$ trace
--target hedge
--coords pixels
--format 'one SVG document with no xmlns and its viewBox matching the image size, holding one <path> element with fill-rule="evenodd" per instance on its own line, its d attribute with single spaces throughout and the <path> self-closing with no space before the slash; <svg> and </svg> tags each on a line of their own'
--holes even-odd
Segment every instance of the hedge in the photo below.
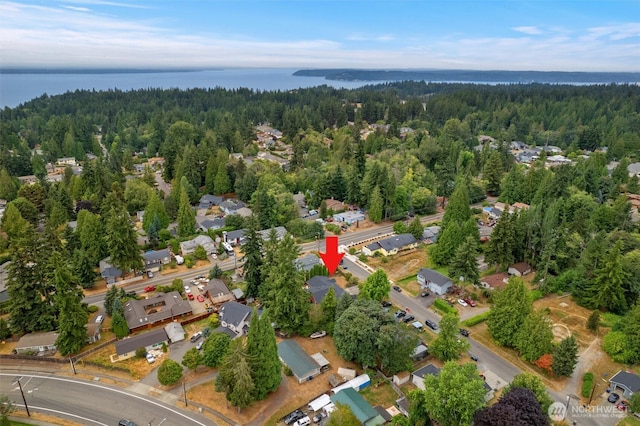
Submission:
<svg viewBox="0 0 640 426">
<path fill-rule="evenodd" d="M 586 398 L 590 397 L 593 386 L 594 375 L 590 372 L 588 372 L 584 374 L 583 379 L 583 383 L 581 393 L 582 397 Z"/>
<path fill-rule="evenodd" d="M 441 299 L 435 299 L 433 303 L 434 307 L 437 309 L 446 313 L 453 313 L 457 314 L 458 312 L 455 308 L 449 305 L 445 300 Z"/>
<path fill-rule="evenodd" d="M 489 318 L 490 312 L 490 310 L 487 310 L 487 311 L 473 317 L 467 319 L 461 322 L 461 325 L 469 327 L 472 326 L 476 325 L 485 321 Z"/>
</svg>

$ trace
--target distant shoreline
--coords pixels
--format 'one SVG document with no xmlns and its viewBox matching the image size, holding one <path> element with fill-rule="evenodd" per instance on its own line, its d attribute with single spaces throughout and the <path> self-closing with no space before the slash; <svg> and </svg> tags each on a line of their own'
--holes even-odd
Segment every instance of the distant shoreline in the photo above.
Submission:
<svg viewBox="0 0 640 426">
<path fill-rule="evenodd" d="M 168 73 L 175 73 L 213 71 L 222 71 L 225 69 L 219 68 L 195 69 L 184 68 L 186 69 L 169 69 L 165 68 L 161 69 L 138 69 L 128 68 L 112 69 L 98 68 L 94 69 L 88 68 L 0 68 L 0 74 L 140 74 L 145 73 L 149 74 Z"/>
</svg>

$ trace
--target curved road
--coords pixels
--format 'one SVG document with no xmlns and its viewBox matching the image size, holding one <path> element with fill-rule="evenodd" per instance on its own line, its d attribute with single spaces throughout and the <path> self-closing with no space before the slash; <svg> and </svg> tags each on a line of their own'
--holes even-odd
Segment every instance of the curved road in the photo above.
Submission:
<svg viewBox="0 0 640 426">
<path fill-rule="evenodd" d="M 108 385 L 40 374 L 22 374 L 18 372 L 14 373 L 0 373 L 0 394 L 6 394 L 15 405 L 23 407 L 23 401 L 17 380 L 20 380 L 29 411 L 36 411 L 88 425 L 115 425 L 122 417 L 131 420 L 141 426 L 195 426 L 216 425 L 213 421 L 197 413 L 179 410 L 157 401 Z"/>
</svg>

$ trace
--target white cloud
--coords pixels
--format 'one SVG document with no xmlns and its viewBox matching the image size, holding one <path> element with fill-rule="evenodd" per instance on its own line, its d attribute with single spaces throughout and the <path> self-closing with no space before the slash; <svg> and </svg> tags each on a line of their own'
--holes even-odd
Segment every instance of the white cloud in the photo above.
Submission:
<svg viewBox="0 0 640 426">
<path fill-rule="evenodd" d="M 543 33 L 540 29 L 535 26 L 521 26 L 517 27 L 513 27 L 512 29 L 518 32 L 519 32 L 530 35 L 539 35 Z"/>
<path fill-rule="evenodd" d="M 149 8 L 148 6 L 131 3 L 125 3 L 115 2 L 103 0 L 64 0 L 65 3 L 81 4 L 101 6 L 111 6 L 127 8 L 145 9 Z"/>
<path fill-rule="evenodd" d="M 89 8 L 73 6 L 64 6 L 62 7 L 71 10 L 82 12 L 89 12 L 90 10 Z"/>
<path fill-rule="evenodd" d="M 347 40 L 352 41 L 366 41 L 385 42 L 392 41 L 396 38 L 394 36 L 389 34 L 375 35 L 353 34 L 346 38 Z"/>
</svg>

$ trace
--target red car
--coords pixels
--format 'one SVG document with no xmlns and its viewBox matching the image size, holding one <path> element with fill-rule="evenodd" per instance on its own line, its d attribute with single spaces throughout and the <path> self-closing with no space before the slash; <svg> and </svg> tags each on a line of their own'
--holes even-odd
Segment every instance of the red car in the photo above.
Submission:
<svg viewBox="0 0 640 426">
<path fill-rule="evenodd" d="M 187 296 L 189 300 L 194 300 L 195 298 L 193 294 L 191 293 L 190 292 Z"/>
<path fill-rule="evenodd" d="M 473 307 L 477 306 L 476 305 L 475 301 L 474 301 L 470 298 L 466 298 L 462 299 L 470 306 Z"/>
<path fill-rule="evenodd" d="M 154 285 L 149 285 L 144 288 L 144 292 L 152 292 L 156 290 L 156 286 Z"/>
<path fill-rule="evenodd" d="M 198 295 L 197 298 L 198 302 L 202 302 L 200 303 L 204 302 L 205 299 L 204 298 L 202 295 Z"/>
</svg>

